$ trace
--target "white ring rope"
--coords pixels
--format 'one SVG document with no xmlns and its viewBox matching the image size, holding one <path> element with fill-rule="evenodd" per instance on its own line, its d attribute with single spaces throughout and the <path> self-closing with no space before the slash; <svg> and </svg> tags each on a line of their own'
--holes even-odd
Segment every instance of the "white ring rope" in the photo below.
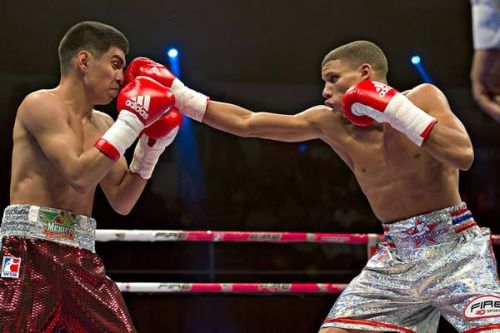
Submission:
<svg viewBox="0 0 500 333">
<path fill-rule="evenodd" d="M 138 230 L 116 229 L 100 229 L 96 231 L 96 241 L 104 242 L 111 241 L 139 241 L 143 242 L 148 241 L 152 242 L 159 241 L 227 242 L 260 242 L 283 243 L 297 243 L 301 242 L 312 243 L 362 244 L 369 244 L 383 240 L 384 236 L 380 234 L 328 233 L 281 232 L 259 232 L 237 231 L 195 231 L 173 230 Z M 492 244 L 500 244 L 500 235 L 491 235 Z"/>
<path fill-rule="evenodd" d="M 237 231 L 194 231 L 172 230 L 136 230 L 100 229 L 96 231 L 96 240 L 101 242 L 112 241 L 148 241 L 152 242 L 159 241 L 192 241 L 221 242 L 260 242 L 283 243 L 295 243 L 299 242 L 316 243 L 359 244 L 367 244 L 374 240 L 382 240 L 384 236 L 375 234 L 328 233 L 281 232 L 259 232 Z"/>
<path fill-rule="evenodd" d="M 366 244 L 369 258 L 376 251 L 378 243 L 384 239 L 383 235 L 377 234 L 320 233 L 286 232 L 256 232 L 234 231 L 194 231 L 172 230 L 132 230 L 110 229 L 98 229 L 96 233 L 96 241 L 102 242 L 113 241 L 133 241 L 148 242 L 165 241 L 218 242 L 253 242 L 288 243 L 316 243 L 355 244 Z M 134 282 L 116 282 L 117 286 L 122 292 L 141 293 L 181 293 L 186 294 L 211 293 L 258 294 L 340 294 L 347 284 L 332 283 L 184 283 Z M 492 244 L 500 244 L 500 235 L 492 235 Z"/>
</svg>

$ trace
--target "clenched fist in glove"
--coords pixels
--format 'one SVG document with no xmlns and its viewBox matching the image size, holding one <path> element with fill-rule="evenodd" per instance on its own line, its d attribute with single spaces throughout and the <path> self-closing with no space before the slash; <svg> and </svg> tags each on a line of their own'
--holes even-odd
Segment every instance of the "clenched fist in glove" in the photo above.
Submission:
<svg viewBox="0 0 500 333">
<path fill-rule="evenodd" d="M 365 127 L 372 125 L 373 121 L 389 123 L 394 128 L 405 134 L 409 138 L 418 146 L 422 146 L 424 141 L 437 121 L 437 120 L 416 106 L 406 97 L 393 88 L 383 83 L 364 80 L 347 90 L 343 97 L 342 104 L 344 116 L 355 125 Z"/>
<path fill-rule="evenodd" d="M 143 57 L 139 57 L 132 60 L 128 66 L 124 75 L 126 83 L 138 76 L 147 76 L 170 88 L 175 97 L 175 107 L 183 114 L 197 121 L 201 122 L 206 111 L 208 101 L 208 97 L 187 87 L 168 70 L 164 65 L 157 63 L 150 59 Z"/>
<path fill-rule="evenodd" d="M 133 158 L 129 168 L 131 172 L 137 173 L 142 179 L 149 179 L 160 156 L 167 146 L 171 144 L 175 138 L 182 122 L 182 116 L 176 109 L 172 108 L 172 110 L 150 126 L 145 129 L 136 146 Z"/>
<path fill-rule="evenodd" d="M 107 156 L 117 161 L 125 151 L 136 139 L 144 129 L 152 124 L 171 109 L 174 103 L 175 98 L 168 88 L 148 77 L 136 77 L 127 84 L 120 92 L 117 103 L 119 114 L 117 119 L 113 125 L 107 130 L 101 138 L 96 141 L 95 146 Z"/>
</svg>

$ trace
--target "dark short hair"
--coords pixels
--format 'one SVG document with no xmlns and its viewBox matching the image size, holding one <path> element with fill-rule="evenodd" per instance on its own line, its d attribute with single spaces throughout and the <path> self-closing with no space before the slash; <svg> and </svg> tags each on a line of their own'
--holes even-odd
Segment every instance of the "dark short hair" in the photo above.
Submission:
<svg viewBox="0 0 500 333">
<path fill-rule="evenodd" d="M 127 38 L 120 31 L 113 27 L 99 22 L 85 21 L 72 26 L 63 37 L 59 45 L 58 49 L 61 71 L 62 74 L 67 73 L 71 65 L 72 58 L 82 50 L 87 50 L 97 57 L 108 51 L 110 47 L 114 46 L 120 48 L 127 55 L 129 48 L 129 44 Z"/>
<path fill-rule="evenodd" d="M 388 64 L 387 59 L 383 51 L 375 44 L 371 42 L 362 40 L 358 40 L 338 47 L 329 52 L 323 59 L 322 66 L 323 66 L 328 62 L 332 60 L 339 60 L 349 64 L 354 68 L 358 67 L 364 64 L 370 64 L 374 71 L 379 72 L 384 77 L 386 77 L 388 70 Z"/>
</svg>

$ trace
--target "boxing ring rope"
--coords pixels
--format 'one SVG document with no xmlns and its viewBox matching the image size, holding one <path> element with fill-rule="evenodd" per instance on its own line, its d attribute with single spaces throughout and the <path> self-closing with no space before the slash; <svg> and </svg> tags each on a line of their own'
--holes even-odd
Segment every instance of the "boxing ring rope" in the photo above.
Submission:
<svg viewBox="0 0 500 333">
<path fill-rule="evenodd" d="M 122 292 L 145 293 L 225 293 L 248 294 L 339 294 L 348 284 L 324 283 L 165 283 L 143 282 L 117 282 L 118 287 Z"/>
<path fill-rule="evenodd" d="M 380 234 L 322 233 L 287 232 L 260 232 L 238 231 L 194 231 L 172 230 L 133 230 L 111 229 L 98 229 L 96 233 L 96 241 L 102 242 L 117 241 L 151 242 L 162 241 L 175 242 L 179 241 L 194 242 L 255 242 L 278 243 L 326 243 L 356 245 L 366 244 L 368 257 L 376 251 L 378 243 L 383 240 L 384 236 Z M 328 283 L 175 283 L 141 282 L 116 282 L 121 292 L 144 293 L 225 293 L 248 294 L 339 294 L 348 284 Z M 492 235 L 492 244 L 500 245 L 500 235 Z"/>
<path fill-rule="evenodd" d="M 303 242 L 316 243 L 359 244 L 368 244 L 371 239 L 378 240 L 382 240 L 384 235 L 371 234 L 331 233 L 314 233 L 292 232 L 258 232 L 236 231 L 194 231 L 172 230 L 135 230 L 101 229 L 96 231 L 96 240 L 101 242 L 112 241 L 184 241 L 207 242 L 261 242 L 284 243 L 299 243 Z"/>
</svg>

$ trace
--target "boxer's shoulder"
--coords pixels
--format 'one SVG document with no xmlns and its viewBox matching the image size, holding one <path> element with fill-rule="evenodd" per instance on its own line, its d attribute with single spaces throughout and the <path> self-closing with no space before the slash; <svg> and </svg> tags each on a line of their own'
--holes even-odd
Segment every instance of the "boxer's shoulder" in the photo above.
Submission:
<svg viewBox="0 0 500 333">
<path fill-rule="evenodd" d="M 447 103 L 447 100 L 443 92 L 436 86 L 427 82 L 422 84 L 418 85 L 413 88 L 409 90 L 404 91 L 403 94 L 416 105 L 422 108 L 428 107 L 437 104 Z"/>
<path fill-rule="evenodd" d="M 100 129 L 105 130 L 112 126 L 114 122 L 114 120 L 111 116 L 104 112 L 94 109 L 93 108 L 91 118 L 94 125 Z"/>
<path fill-rule="evenodd" d="M 343 127 L 346 125 L 347 121 L 341 116 L 339 112 L 328 106 L 324 105 L 317 105 L 307 109 L 299 114 L 314 126 L 320 129 L 324 133 L 336 133 L 333 135 L 337 138 L 340 134 L 339 130 L 338 132 L 339 127 Z"/>
<path fill-rule="evenodd" d="M 429 83 L 422 83 L 408 90 L 403 91 L 402 94 L 406 95 L 407 97 L 413 95 L 418 94 L 416 95 L 422 94 L 426 94 L 440 92 L 439 88 L 433 84 Z"/>
<path fill-rule="evenodd" d="M 313 120 L 324 121 L 322 120 L 334 119 L 341 116 L 340 115 L 339 113 L 334 111 L 334 109 L 328 106 L 324 105 L 317 105 L 309 108 L 303 111 L 303 112 L 299 114 L 309 119 Z"/>
<path fill-rule="evenodd" d="M 41 119 L 54 116 L 61 117 L 67 117 L 68 113 L 61 98 L 51 90 L 38 90 L 27 95 L 19 106 L 17 115 L 19 120 L 25 120 L 33 118 L 42 120 Z"/>
<path fill-rule="evenodd" d="M 44 90 L 39 90 L 32 92 L 25 97 L 20 106 L 20 108 L 27 108 L 40 106 L 49 105 L 59 104 L 61 101 L 59 97 L 55 94 L 53 90 L 43 89 Z"/>
</svg>

